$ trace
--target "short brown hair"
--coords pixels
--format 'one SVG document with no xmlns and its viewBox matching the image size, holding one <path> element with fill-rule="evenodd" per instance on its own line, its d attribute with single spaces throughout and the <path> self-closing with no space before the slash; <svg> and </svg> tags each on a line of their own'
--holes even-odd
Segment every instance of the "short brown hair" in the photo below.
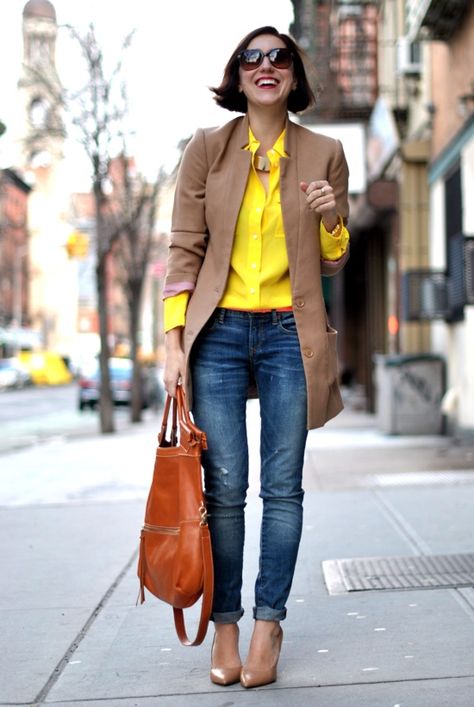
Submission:
<svg viewBox="0 0 474 707">
<path fill-rule="evenodd" d="M 289 111 L 295 113 L 303 111 L 315 103 L 315 97 L 308 81 L 303 61 L 303 52 L 298 46 L 293 38 L 286 34 L 278 32 L 274 26 L 263 26 L 252 31 L 245 36 L 236 47 L 226 65 L 220 86 L 209 88 L 215 94 L 214 99 L 218 105 L 229 110 L 245 113 L 247 109 L 247 99 L 244 93 L 239 91 L 239 64 L 238 55 L 245 50 L 254 38 L 266 34 L 280 38 L 293 55 L 293 61 L 294 75 L 297 82 L 296 88 L 289 94 L 287 107 Z"/>
</svg>

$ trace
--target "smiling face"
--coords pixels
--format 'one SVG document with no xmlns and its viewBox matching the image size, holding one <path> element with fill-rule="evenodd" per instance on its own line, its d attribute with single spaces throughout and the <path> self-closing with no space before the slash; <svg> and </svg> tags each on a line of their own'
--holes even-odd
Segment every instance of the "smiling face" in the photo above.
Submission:
<svg viewBox="0 0 474 707">
<path fill-rule="evenodd" d="M 296 85 L 292 64 L 286 69 L 278 69 L 273 66 L 266 55 L 258 68 L 247 71 L 239 67 L 240 88 L 246 96 L 250 110 L 257 108 L 270 107 L 286 109 L 288 97 L 291 91 Z M 275 48 L 286 48 L 284 41 L 276 36 L 264 34 L 256 37 L 248 45 L 247 49 L 259 49 L 265 53 Z"/>
</svg>

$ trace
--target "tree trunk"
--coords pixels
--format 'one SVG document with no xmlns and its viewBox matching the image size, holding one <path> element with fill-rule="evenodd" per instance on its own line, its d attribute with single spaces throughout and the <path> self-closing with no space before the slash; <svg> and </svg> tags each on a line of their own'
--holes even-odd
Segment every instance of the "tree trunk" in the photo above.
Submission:
<svg viewBox="0 0 474 707">
<path fill-rule="evenodd" d="M 101 205 L 102 194 L 100 184 L 95 183 L 94 188 L 96 220 L 97 254 L 96 279 L 98 304 L 100 346 L 99 364 L 100 368 L 100 387 L 99 402 L 100 432 L 104 434 L 115 432 L 114 417 L 114 410 L 110 384 L 109 363 L 108 324 L 107 279 L 107 263 L 106 250 L 104 246 L 104 238 Z"/>
<path fill-rule="evenodd" d="M 142 406 L 143 402 L 142 389 L 142 375 L 141 364 L 138 358 L 138 343 L 139 321 L 141 297 L 141 283 L 138 288 L 134 288 L 131 294 L 129 305 L 129 322 L 130 328 L 129 333 L 131 345 L 131 355 L 133 362 L 132 393 L 131 416 L 131 423 L 140 422 L 142 419 Z"/>
</svg>

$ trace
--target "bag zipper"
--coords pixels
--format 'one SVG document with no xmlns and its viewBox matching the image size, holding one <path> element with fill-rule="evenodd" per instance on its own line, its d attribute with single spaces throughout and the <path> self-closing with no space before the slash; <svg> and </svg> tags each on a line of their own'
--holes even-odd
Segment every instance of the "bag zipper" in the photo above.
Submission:
<svg viewBox="0 0 474 707">
<path fill-rule="evenodd" d="M 178 535 L 181 530 L 177 527 L 156 526 L 146 523 L 143 526 L 143 530 L 153 532 L 166 534 L 173 535 Z"/>
</svg>

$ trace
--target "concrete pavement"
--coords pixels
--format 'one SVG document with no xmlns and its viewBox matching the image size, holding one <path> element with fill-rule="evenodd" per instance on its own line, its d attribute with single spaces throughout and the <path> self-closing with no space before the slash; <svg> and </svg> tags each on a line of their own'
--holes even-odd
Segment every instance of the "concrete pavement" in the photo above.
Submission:
<svg viewBox="0 0 474 707">
<path fill-rule="evenodd" d="M 136 550 L 154 458 L 156 423 L 153 419 L 113 437 L 62 438 L 0 457 L 0 539 L 2 566 L 0 581 L 0 705 L 80 705 L 116 707 L 185 707 L 202 701 L 211 706 L 314 705 L 326 707 L 474 707 L 474 588 L 470 587 L 348 592 L 335 596 L 328 594 L 321 562 L 347 558 L 473 553 L 474 449 L 442 437 L 388 437 L 379 433 L 372 416 L 347 410 L 324 429 L 310 432 L 305 469 L 305 518 L 301 549 L 286 622 L 277 683 L 257 690 L 212 685 L 208 678 L 211 629 L 201 648 L 182 648 L 175 635 L 170 608 L 149 596 L 145 604 L 137 607 Z M 258 554 L 259 508 L 256 453 L 251 458 L 251 484 L 248 507 L 244 602 L 246 613 L 241 622 L 243 655 L 251 632 L 252 589 Z M 257 403 L 249 402 L 249 433 L 253 450 L 258 442 Z M 194 608 L 189 613 L 190 624 L 197 615 Z"/>
</svg>

